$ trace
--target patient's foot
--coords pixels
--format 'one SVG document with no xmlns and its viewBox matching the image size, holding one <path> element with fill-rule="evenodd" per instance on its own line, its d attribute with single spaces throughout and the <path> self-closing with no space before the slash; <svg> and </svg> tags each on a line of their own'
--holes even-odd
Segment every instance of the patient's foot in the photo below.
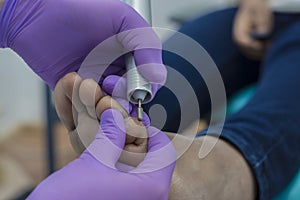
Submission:
<svg viewBox="0 0 300 200">
<path fill-rule="evenodd" d="M 147 131 L 144 125 L 139 121 L 135 118 L 130 117 L 124 109 L 120 106 L 118 102 L 113 99 L 109 96 L 104 96 L 98 103 L 96 107 L 97 116 L 101 116 L 102 113 L 106 110 L 112 108 L 119 110 L 122 114 L 123 115 L 126 127 L 126 135 L 127 133 L 126 140 L 124 150 L 119 160 L 121 162 L 125 164 L 133 166 L 137 166 L 144 158 L 147 152 L 148 146 Z"/>
<path fill-rule="evenodd" d="M 120 104 L 109 96 L 105 96 L 97 83 L 90 79 L 82 80 L 80 76 L 76 73 L 69 73 L 58 82 L 54 92 L 54 96 L 57 112 L 61 120 L 69 131 L 70 141 L 75 151 L 80 154 L 89 146 L 94 139 L 99 127 L 99 118 L 104 111 L 111 108 L 118 110 L 122 113 L 126 126 L 127 136 L 124 151 L 120 159 L 124 163 L 134 166 L 138 165 L 140 161 L 142 161 L 147 150 L 147 133 L 145 127 L 137 120 L 130 117 Z"/>
</svg>

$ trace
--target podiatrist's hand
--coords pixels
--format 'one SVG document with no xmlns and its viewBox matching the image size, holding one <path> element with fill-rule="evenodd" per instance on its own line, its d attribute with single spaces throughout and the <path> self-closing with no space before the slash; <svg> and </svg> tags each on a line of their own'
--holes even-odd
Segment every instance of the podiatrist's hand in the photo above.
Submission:
<svg viewBox="0 0 300 200">
<path fill-rule="evenodd" d="M 1 47 L 9 47 L 19 54 L 36 73 L 53 89 L 58 81 L 68 73 L 77 71 L 82 78 L 93 78 L 97 83 L 99 79 L 101 84 L 106 75 L 123 75 L 125 71 L 125 62 L 121 55 L 127 51 L 134 51 L 134 57 L 140 73 L 150 82 L 153 84 L 153 97 L 161 85 L 164 84 L 166 77 L 166 69 L 162 63 L 161 46 L 161 41 L 143 18 L 132 8 L 119 0 L 21 0 L 6 0 L 2 9 L 0 17 L 0 43 Z M 102 42 L 102 46 L 97 50 L 99 51 L 86 58 L 91 51 Z M 105 70 L 106 65 L 110 65 L 109 69 Z M 82 64 L 84 69 L 80 69 Z"/>
<path fill-rule="evenodd" d="M 147 149 L 147 140 L 142 133 L 144 132 L 143 127 L 149 127 L 150 121 L 145 113 L 143 122 L 132 121 L 132 119 L 136 118 L 136 109 L 125 100 L 118 95 L 113 99 L 109 96 L 104 96 L 102 89 L 93 79 L 87 79 L 83 80 L 76 72 L 68 74 L 61 79 L 58 82 L 54 92 L 54 98 L 57 114 L 67 129 L 69 133 L 70 140 L 73 148 L 80 155 L 91 143 L 94 139 L 99 127 L 99 122 L 101 114 L 107 109 L 112 108 L 119 110 L 126 121 L 126 133 L 127 133 L 125 149 L 131 152 L 138 153 L 146 153 Z M 120 78 L 116 79 L 113 77 L 115 82 L 109 81 L 111 76 L 108 76 L 106 83 L 107 94 L 111 94 L 115 87 L 116 88 L 116 94 L 124 92 L 123 91 L 119 92 L 117 89 L 125 90 L 126 85 L 118 83 L 125 83 L 117 80 L 125 80 Z M 139 126 L 135 126 L 135 123 L 140 124 Z"/>
<path fill-rule="evenodd" d="M 268 46 L 268 41 L 260 41 L 251 37 L 252 34 L 264 35 L 268 35 L 272 32 L 273 24 L 273 15 L 271 10 L 268 4 L 269 2 L 265 0 L 242 0 L 237 14 L 235 18 L 233 34 L 234 39 L 241 49 L 249 58 L 257 60 L 262 59 Z"/>
<path fill-rule="evenodd" d="M 62 169 L 50 176 L 39 185 L 28 198 L 30 200 L 38 200 L 42 199 L 47 200 L 60 199 L 64 200 L 69 199 L 76 200 L 85 199 L 94 200 L 92 199 L 123 200 L 167 200 L 170 183 L 175 164 L 175 150 L 167 136 L 152 126 L 147 129 L 149 138 L 148 148 L 148 152 L 143 162 L 134 168 L 118 163 L 118 160 L 125 144 L 125 126 L 122 114 L 118 110 L 109 109 L 104 111 L 101 117 L 100 127 L 95 139 L 85 152 L 79 158 L 72 162 Z"/>
</svg>

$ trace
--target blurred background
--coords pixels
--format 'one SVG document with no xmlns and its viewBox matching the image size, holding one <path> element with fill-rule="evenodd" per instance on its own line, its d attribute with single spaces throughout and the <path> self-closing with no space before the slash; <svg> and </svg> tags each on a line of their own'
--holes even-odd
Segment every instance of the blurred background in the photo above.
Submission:
<svg viewBox="0 0 300 200">
<path fill-rule="evenodd" d="M 76 157 L 69 143 L 67 133 L 60 123 L 56 123 L 55 114 L 52 115 L 53 123 L 48 123 L 50 108 L 54 114 L 53 107 L 47 106 L 47 95 L 49 91 L 43 83 L 26 65 L 13 51 L 0 49 L 0 54 L 0 116 L 0 200 L 21 199 L 25 199 L 28 193 L 52 171 L 61 167 Z M 48 128 L 48 124 L 52 128 Z"/>
<path fill-rule="evenodd" d="M 64 128 L 57 120 L 51 104 L 51 96 L 43 83 L 15 53 L 8 49 L 0 49 L 0 156 L 0 200 L 20 199 L 24 199 L 29 192 L 50 173 L 56 169 L 60 168 L 75 158 L 75 155 L 69 142 L 67 132 Z M 182 21 L 188 19 L 205 12 L 222 7 L 226 4 L 224 0 L 211 2 L 207 0 L 188 0 L 188 5 L 186 1 L 174 0 L 169 0 L 157 1 L 153 0 L 152 4 L 153 26 L 174 29 L 175 31 Z M 162 37 L 167 38 L 167 34 Z"/>
<path fill-rule="evenodd" d="M 0 200 L 21 199 L 25 199 L 26 195 L 40 182 L 50 173 L 60 168 L 75 158 L 75 154 L 73 151 L 69 142 L 67 132 L 62 125 L 58 122 L 51 100 L 51 93 L 43 83 L 27 66 L 20 57 L 13 52 L 7 49 L 0 49 L 0 156 Z M 189 0 L 185 1 L 177 0 L 152 0 L 152 4 L 153 26 L 158 27 L 169 28 L 175 30 L 183 22 L 189 19 L 214 10 L 234 5 L 234 0 Z M 164 40 L 169 35 L 163 35 Z"/>
</svg>

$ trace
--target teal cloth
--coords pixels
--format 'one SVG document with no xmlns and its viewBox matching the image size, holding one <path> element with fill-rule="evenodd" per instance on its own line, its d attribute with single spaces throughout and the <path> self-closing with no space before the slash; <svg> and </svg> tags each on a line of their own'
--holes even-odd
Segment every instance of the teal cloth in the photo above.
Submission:
<svg viewBox="0 0 300 200">
<path fill-rule="evenodd" d="M 252 96 L 256 88 L 255 85 L 251 85 L 240 92 L 230 99 L 227 106 L 227 113 L 228 115 L 239 111 L 242 107 L 246 105 L 248 101 Z M 298 173 L 295 177 L 287 187 L 287 188 L 274 198 L 273 200 L 300 200 L 300 169 Z"/>
</svg>

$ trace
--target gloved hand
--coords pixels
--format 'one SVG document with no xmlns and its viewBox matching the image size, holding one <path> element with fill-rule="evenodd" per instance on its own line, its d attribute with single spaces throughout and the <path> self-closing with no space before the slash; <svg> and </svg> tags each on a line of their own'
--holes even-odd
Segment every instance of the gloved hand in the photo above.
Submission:
<svg viewBox="0 0 300 200">
<path fill-rule="evenodd" d="M 98 93 L 99 89 L 86 90 L 88 102 L 84 101 L 85 108 L 79 100 L 77 93 L 82 79 L 92 78 L 101 85 L 104 78 L 108 75 L 114 74 L 121 75 L 125 72 L 125 65 L 123 57 L 119 58 L 120 53 L 133 50 L 136 63 L 140 72 L 153 86 L 153 96 L 166 79 L 166 68 L 162 65 L 161 52 L 161 43 L 159 39 L 143 18 L 133 9 L 128 5 L 117 0 L 72 0 L 68 1 L 58 0 L 6 0 L 0 15 L 0 47 L 9 47 L 16 51 L 39 76 L 52 88 L 56 86 L 58 81 L 69 73 L 77 71 L 81 77 L 75 84 L 67 88 L 76 92 L 69 92 L 69 97 L 56 95 L 58 113 L 70 132 L 75 130 L 77 119 L 86 114 L 83 110 L 87 110 L 88 114 L 96 120 L 90 122 L 90 129 L 97 129 L 98 125 L 95 110 L 95 106 L 102 94 Z M 96 51 L 87 56 L 99 43 L 104 44 Z M 86 134 L 90 143 L 97 131 L 90 135 Z M 105 67 L 110 63 L 109 69 Z"/>
<path fill-rule="evenodd" d="M 19 54 L 27 63 L 31 68 L 37 74 L 53 89 L 58 81 L 68 73 L 78 71 L 82 63 L 84 68 L 79 75 L 83 78 L 93 78 L 97 83 L 100 78 L 100 85 L 105 77 L 112 74 L 119 75 L 123 75 L 125 71 L 125 65 L 123 57 L 119 58 L 115 57 L 127 51 L 134 51 L 134 57 L 140 73 L 150 82 L 153 84 L 153 92 L 154 96 L 160 86 L 163 85 L 166 79 L 166 70 L 162 63 L 161 52 L 161 42 L 154 32 L 143 18 L 132 8 L 126 4 L 118 0 L 32 0 L 6 0 L 0 14 L 0 43 L 1 47 L 9 47 Z M 84 65 L 83 62 L 88 54 L 100 43 L 103 43 L 99 51 L 89 57 Z M 109 70 L 104 68 L 110 63 Z"/>
<path fill-rule="evenodd" d="M 92 199 L 123 200 L 167 200 L 170 183 L 175 164 L 176 157 L 174 148 L 167 136 L 153 127 L 148 128 L 149 141 L 148 146 L 148 153 L 145 159 L 138 167 L 130 169 L 130 173 L 119 170 L 128 170 L 127 166 L 117 163 L 125 143 L 125 126 L 122 114 L 118 111 L 110 109 L 103 112 L 101 118 L 100 127 L 95 140 L 79 158 L 72 162 L 62 169 L 50 176 L 39 185 L 28 198 L 29 200 L 42 199 L 46 200 L 61 199 L 65 200 L 70 199 L 74 200 L 85 199 L 94 200 Z"/>
<path fill-rule="evenodd" d="M 105 93 L 117 100 L 120 105 L 129 113 L 130 113 L 130 116 L 137 118 L 137 105 L 132 104 L 127 101 L 127 95 L 126 91 L 127 85 L 127 80 L 126 78 L 115 75 L 110 75 L 105 78 L 103 82 L 102 89 Z M 143 124 L 146 126 L 150 124 L 150 121 L 146 113 L 144 113 L 143 120 Z"/>
<path fill-rule="evenodd" d="M 76 73 L 69 73 L 59 81 L 55 89 L 54 98 L 56 109 L 59 117 L 68 130 L 71 143 L 75 151 L 80 155 L 93 140 L 98 130 L 99 126 L 98 116 L 101 116 L 101 113 L 108 108 L 114 108 L 120 111 L 124 118 L 136 117 L 136 108 L 123 98 L 122 93 L 125 93 L 126 83 L 124 86 L 124 80 L 119 77 L 112 77 L 115 82 L 105 80 L 106 84 L 106 93 L 109 94 L 114 93 L 117 100 L 117 102 L 109 96 L 104 96 L 104 93 L 98 84 L 94 80 L 88 79 L 82 80 L 80 76 Z M 138 135 L 131 132 L 127 136 L 127 141 L 134 141 Z M 150 125 L 150 121 L 147 115 L 144 113 L 143 125 L 147 127 Z M 145 144 L 146 139 L 139 138 L 139 144 Z M 143 147 L 134 143 L 138 148 Z M 110 75 L 106 80 L 111 80 Z M 115 87 L 117 92 L 113 92 Z"/>
</svg>

